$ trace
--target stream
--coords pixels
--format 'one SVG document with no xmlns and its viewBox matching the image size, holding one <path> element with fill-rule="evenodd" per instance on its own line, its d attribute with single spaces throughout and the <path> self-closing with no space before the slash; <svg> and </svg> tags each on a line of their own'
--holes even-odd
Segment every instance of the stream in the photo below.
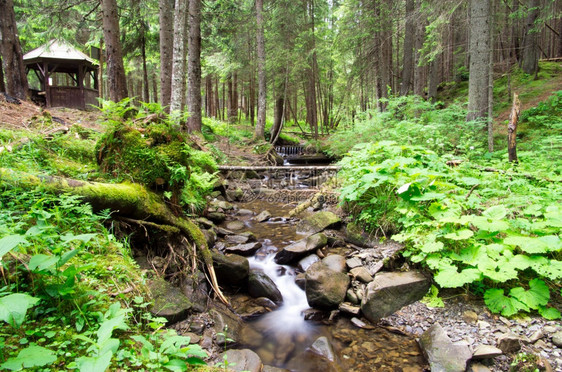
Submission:
<svg viewBox="0 0 562 372">
<path fill-rule="evenodd" d="M 423 369 L 424 360 L 416 341 L 410 337 L 393 333 L 381 327 L 371 327 L 374 329 L 361 329 L 352 324 L 349 317 L 341 314 L 335 317 L 333 321 L 312 321 L 304 319 L 304 313 L 309 307 L 305 293 L 295 282 L 295 276 L 302 271 L 295 267 L 276 264 L 273 259 L 276 251 L 305 236 L 296 233 L 294 221 L 284 218 L 294 206 L 257 199 L 250 202 L 236 204 L 238 208 L 253 211 L 255 215 L 266 209 L 273 215 L 269 222 L 260 222 L 253 221 L 250 215 L 236 215 L 235 218 L 244 222 L 247 231 L 251 231 L 262 245 L 253 257 L 249 257 L 250 267 L 264 272 L 274 281 L 283 296 L 283 305 L 275 310 L 246 323 L 253 332 L 242 332 L 240 349 L 246 347 L 256 352 L 265 364 L 298 372 L 357 371 L 419 371 Z M 320 337 L 325 337 L 333 350 L 333 355 L 327 358 L 310 351 L 310 346 Z M 336 252 L 344 255 L 347 247 L 338 247 Z"/>
</svg>

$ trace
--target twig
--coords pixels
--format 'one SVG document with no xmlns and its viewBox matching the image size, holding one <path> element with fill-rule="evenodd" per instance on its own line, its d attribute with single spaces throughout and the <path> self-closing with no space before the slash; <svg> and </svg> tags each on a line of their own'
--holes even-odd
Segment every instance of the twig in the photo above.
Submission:
<svg viewBox="0 0 562 372">
<path fill-rule="evenodd" d="M 465 198 L 465 200 L 469 200 L 468 199 L 476 188 L 481 184 L 475 184 L 475 186 L 474 184 Z"/>
</svg>

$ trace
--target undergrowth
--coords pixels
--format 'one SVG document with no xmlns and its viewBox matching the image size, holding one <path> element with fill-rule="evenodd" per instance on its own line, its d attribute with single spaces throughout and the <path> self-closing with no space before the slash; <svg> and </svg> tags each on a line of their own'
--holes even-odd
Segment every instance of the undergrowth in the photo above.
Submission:
<svg viewBox="0 0 562 372">
<path fill-rule="evenodd" d="M 376 234 L 390 236 L 406 245 L 403 255 L 434 273 L 434 281 L 442 288 L 463 288 L 483 296 L 490 310 L 509 317 L 521 312 L 536 311 L 548 319 L 560 319 L 560 313 L 551 299 L 560 300 L 560 280 L 562 276 L 562 243 L 560 239 L 562 224 L 562 166 L 559 156 L 560 152 L 559 131 L 545 131 L 545 127 L 556 127 L 560 124 L 559 92 L 536 108 L 523 113 L 522 119 L 531 124 L 538 115 L 544 116 L 534 123 L 534 144 L 522 145 L 518 164 L 510 164 L 502 152 L 482 155 L 468 154 L 457 147 L 448 147 L 448 151 L 458 151 L 456 155 L 465 155 L 464 159 L 446 153 L 442 147 L 412 145 L 386 141 L 356 145 L 341 162 L 344 181 L 341 194 L 342 201 L 358 221 Z M 418 138 L 419 122 L 424 115 L 416 114 L 409 118 L 411 137 Z M 455 133 L 440 133 L 449 137 L 455 137 Z M 536 146 L 537 141 L 551 145 Z M 407 115 L 408 109 L 401 109 L 402 115 Z"/>
</svg>

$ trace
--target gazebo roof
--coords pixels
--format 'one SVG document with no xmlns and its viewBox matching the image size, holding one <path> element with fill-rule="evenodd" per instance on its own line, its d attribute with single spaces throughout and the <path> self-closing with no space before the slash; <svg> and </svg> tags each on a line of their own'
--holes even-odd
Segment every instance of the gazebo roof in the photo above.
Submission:
<svg viewBox="0 0 562 372">
<path fill-rule="evenodd" d="M 75 48 L 67 42 L 62 40 L 53 39 L 47 43 L 25 54 L 23 58 L 25 65 L 30 64 L 44 60 L 55 60 L 61 62 L 65 61 L 69 63 L 76 63 L 82 61 L 86 62 L 87 65 L 94 65 L 98 64 L 94 60 Z"/>
</svg>

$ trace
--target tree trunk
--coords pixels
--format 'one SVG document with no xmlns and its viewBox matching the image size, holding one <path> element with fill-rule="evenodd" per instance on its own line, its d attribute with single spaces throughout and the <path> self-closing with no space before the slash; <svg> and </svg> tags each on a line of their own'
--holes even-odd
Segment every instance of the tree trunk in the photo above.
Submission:
<svg viewBox="0 0 562 372">
<path fill-rule="evenodd" d="M 4 76 L 3 72 L 2 59 L 0 54 L 0 92 L 5 92 L 6 90 L 4 82 Z"/>
<path fill-rule="evenodd" d="M 146 50 L 146 24 L 142 20 L 143 24 L 141 28 L 142 29 L 141 42 L 141 55 L 142 59 L 143 77 L 143 98 L 144 102 L 150 102 L 149 85 L 148 73 L 147 69 Z"/>
<path fill-rule="evenodd" d="M 221 300 L 226 303 L 228 302 L 216 284 L 216 280 L 212 263 L 212 256 L 202 231 L 191 221 L 185 218 L 174 215 L 159 195 L 152 192 L 140 185 L 132 183 L 122 184 L 113 184 L 82 181 L 53 176 L 37 176 L 0 167 L 0 188 L 18 187 L 23 188 L 34 188 L 41 186 L 44 191 L 59 195 L 65 193 L 81 196 L 85 202 L 91 204 L 94 210 L 108 209 L 122 216 L 144 221 L 152 221 L 156 223 L 170 225 L 179 229 L 196 247 L 210 274 L 213 288 Z"/>
<path fill-rule="evenodd" d="M 173 54 L 173 39 L 174 35 L 173 26 L 173 14 L 174 0 L 159 0 L 159 12 L 160 34 L 160 87 L 161 105 L 167 109 L 169 109 L 171 94 L 172 68 Z"/>
<path fill-rule="evenodd" d="M 265 51 L 264 21 L 263 16 L 263 0 L 256 0 L 256 12 L 257 30 L 256 34 L 257 44 L 258 80 L 258 97 L 257 120 L 254 136 L 254 140 L 264 140 L 266 113 L 266 77 L 265 64 L 266 60 Z"/>
<path fill-rule="evenodd" d="M 400 89 L 400 95 L 407 95 L 411 88 L 413 75 L 414 61 L 414 53 L 413 49 L 414 45 L 414 36 L 416 32 L 414 17 L 414 0 L 406 0 L 406 18 L 405 27 L 404 46 L 403 44 L 404 52 L 403 62 L 402 79 Z"/>
<path fill-rule="evenodd" d="M 201 131 L 202 123 L 201 110 L 202 112 L 201 83 L 201 31 L 200 27 L 201 17 L 201 0 L 189 0 L 189 33 L 188 56 L 188 108 L 190 115 L 188 119 L 188 132 Z"/>
<path fill-rule="evenodd" d="M 1 60 L 6 78 L 4 89 L 6 93 L 19 99 L 26 100 L 29 94 L 28 82 L 23 60 L 23 56 L 20 44 L 15 16 L 13 0 L 0 0 L 0 52 Z"/>
<path fill-rule="evenodd" d="M 539 16 L 540 4 L 540 0 L 529 0 L 529 7 L 526 20 L 525 33 L 523 41 L 522 70 L 526 73 L 534 76 L 538 71 L 539 48 L 538 47 L 538 28 L 535 22 Z"/>
<path fill-rule="evenodd" d="M 467 121 L 472 121 L 478 119 L 485 119 L 488 115 L 488 103 L 489 67 L 491 50 L 490 39 L 490 24 L 491 15 L 490 0 L 471 0 L 470 7 L 470 41 L 469 46 L 470 60 L 469 77 L 468 108 Z"/>
<path fill-rule="evenodd" d="M 174 23 L 174 31 L 173 52 L 172 73 L 170 111 L 181 111 L 183 104 L 185 94 L 184 90 L 185 86 L 185 60 L 186 56 L 185 51 L 185 43 L 187 31 L 186 22 L 187 0 L 175 0 Z"/>
<path fill-rule="evenodd" d="M 153 97 L 152 102 L 157 103 L 159 102 L 158 97 L 158 89 L 157 76 L 158 75 L 154 74 L 152 76 L 152 85 L 153 91 L 152 93 Z"/>
<path fill-rule="evenodd" d="M 103 19 L 103 31 L 106 48 L 107 58 L 107 69 L 109 92 L 109 96 L 110 100 L 116 102 L 120 101 L 128 96 L 126 77 L 123 62 L 123 54 L 120 39 L 119 22 L 119 18 L 116 0 L 101 0 Z"/>
<path fill-rule="evenodd" d="M 436 56 L 430 63 L 429 68 L 428 91 L 428 100 L 433 100 L 436 98 L 438 85 L 439 85 L 439 64 L 440 56 Z"/>
<path fill-rule="evenodd" d="M 424 22 L 420 20 L 417 25 L 415 35 L 415 50 L 414 54 L 415 58 L 414 67 L 414 94 L 416 95 L 423 96 L 426 83 L 425 78 L 425 66 L 420 66 L 421 58 L 421 54 L 418 50 L 422 49 L 425 37 L 425 29 Z"/>
<path fill-rule="evenodd" d="M 514 96 L 512 108 L 510 115 L 508 127 L 508 156 L 509 162 L 517 162 L 516 143 L 516 135 L 517 125 L 519 117 L 520 111 L 520 102 L 516 93 L 514 93 Z"/>
</svg>

